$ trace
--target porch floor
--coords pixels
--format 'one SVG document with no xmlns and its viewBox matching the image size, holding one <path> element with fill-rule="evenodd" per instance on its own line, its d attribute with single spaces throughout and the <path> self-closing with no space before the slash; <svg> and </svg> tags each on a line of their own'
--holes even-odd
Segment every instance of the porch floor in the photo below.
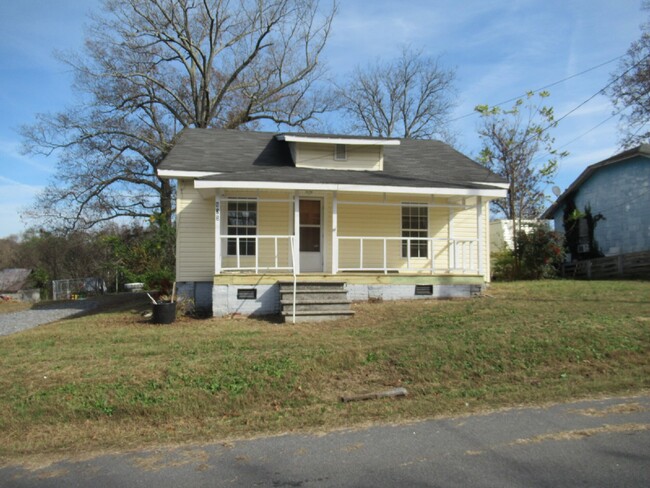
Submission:
<svg viewBox="0 0 650 488">
<path fill-rule="evenodd" d="M 460 274 L 446 273 L 442 274 L 406 273 L 388 273 L 348 272 L 335 274 L 317 273 L 300 273 L 296 278 L 298 282 L 320 281 L 325 282 L 342 282 L 361 285 L 372 284 L 384 285 L 413 284 L 456 285 L 484 285 L 483 275 L 471 274 Z M 274 284 L 280 281 L 293 281 L 293 275 L 289 273 L 242 273 L 215 274 L 213 284 L 218 285 L 267 285 Z"/>
</svg>

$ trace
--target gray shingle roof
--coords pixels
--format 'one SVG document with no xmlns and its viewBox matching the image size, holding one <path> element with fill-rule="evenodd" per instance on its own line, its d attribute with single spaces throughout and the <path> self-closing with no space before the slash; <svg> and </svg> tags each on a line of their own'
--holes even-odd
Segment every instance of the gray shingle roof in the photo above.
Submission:
<svg viewBox="0 0 650 488">
<path fill-rule="evenodd" d="M 400 139 L 401 145 L 384 147 L 384 170 L 380 172 L 372 171 L 355 171 L 311 169 L 294 167 L 287 143 L 276 139 L 277 134 L 268 132 L 248 132 L 232 130 L 198 129 L 187 129 L 181 135 L 178 142 L 159 166 L 159 170 L 193 171 L 223 173 L 205 179 L 220 181 L 258 181 L 376 185 L 415 187 L 486 188 L 475 183 L 502 184 L 507 182 L 441 141 Z M 319 134 L 318 137 L 333 137 Z"/>
<path fill-rule="evenodd" d="M 11 293 L 16 293 L 24 288 L 29 278 L 32 271 L 31 269 L 13 268 L 9 268 L 0 270 L 0 292 Z"/>
</svg>

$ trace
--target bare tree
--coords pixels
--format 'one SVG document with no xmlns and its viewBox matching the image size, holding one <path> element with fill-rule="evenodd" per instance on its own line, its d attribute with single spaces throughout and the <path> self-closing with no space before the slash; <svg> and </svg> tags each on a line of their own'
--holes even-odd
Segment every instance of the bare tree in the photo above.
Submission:
<svg viewBox="0 0 650 488">
<path fill-rule="evenodd" d="M 343 110 L 350 118 L 353 131 L 379 137 L 399 137 L 417 139 L 429 139 L 435 137 L 448 138 L 448 117 L 453 105 L 453 85 L 455 74 L 453 70 L 443 68 L 437 59 L 425 56 L 420 52 L 405 48 L 399 57 L 389 62 L 378 61 L 364 68 L 356 67 L 347 86 L 339 90 Z"/>
<path fill-rule="evenodd" d="M 565 157 L 569 153 L 556 151 L 553 146 L 554 140 L 548 130 L 556 126 L 553 109 L 543 104 L 549 93 L 541 92 L 536 95 L 530 91 L 525 99 L 518 99 L 512 108 L 506 110 L 481 104 L 474 109 L 482 116 L 479 134 L 483 144 L 479 159 L 488 169 L 508 180 L 510 186 L 507 198 L 495 200 L 493 209 L 507 218 L 513 220 L 513 229 L 519 229 L 518 221 L 528 218 L 537 218 L 543 209 L 545 202 L 544 185 L 550 184 L 557 170 L 558 159 Z"/>
<path fill-rule="evenodd" d="M 650 117 L 650 22 L 646 22 L 641 26 L 642 32 L 640 38 L 632 43 L 619 65 L 618 70 L 612 74 L 611 82 L 607 92 L 615 107 L 615 113 L 620 114 L 622 137 L 621 142 L 623 147 L 630 147 L 650 140 L 650 128 L 648 124 Z M 643 1 L 643 10 L 650 10 L 650 1 Z"/>
<path fill-rule="evenodd" d="M 160 213 L 170 218 L 173 206 L 173 188 L 168 181 L 157 178 L 155 169 L 173 145 L 180 130 L 187 127 L 248 128 L 264 120 L 298 127 L 327 109 L 327 99 L 315 88 L 323 74 L 319 58 L 327 40 L 336 6 L 323 13 L 317 0 L 104 0 L 102 13 L 93 16 L 83 53 L 61 57 L 74 71 L 79 103 L 59 113 L 38 115 L 35 124 L 23 128 L 26 152 L 58 156 L 58 174 L 26 215 L 47 224 L 73 228 L 85 228 L 119 217 L 137 217 Z"/>
</svg>

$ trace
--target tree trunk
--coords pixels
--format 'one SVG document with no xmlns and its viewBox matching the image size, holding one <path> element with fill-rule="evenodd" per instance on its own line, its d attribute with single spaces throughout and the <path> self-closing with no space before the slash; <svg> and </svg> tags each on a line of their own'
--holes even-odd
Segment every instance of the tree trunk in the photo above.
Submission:
<svg viewBox="0 0 650 488">
<path fill-rule="evenodd" d="M 160 199 L 160 207 L 161 215 L 164 216 L 165 220 L 170 226 L 172 222 L 173 204 L 173 188 L 171 182 L 168 180 L 161 180 Z"/>
</svg>

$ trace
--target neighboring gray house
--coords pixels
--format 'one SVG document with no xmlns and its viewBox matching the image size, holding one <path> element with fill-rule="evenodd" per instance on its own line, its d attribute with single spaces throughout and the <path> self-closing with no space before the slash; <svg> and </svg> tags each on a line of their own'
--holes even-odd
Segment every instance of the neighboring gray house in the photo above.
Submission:
<svg viewBox="0 0 650 488">
<path fill-rule="evenodd" d="M 650 145 L 644 144 L 587 167 L 583 172 L 541 217 L 554 220 L 556 231 L 564 233 L 567 239 L 569 251 L 573 260 L 638 252 L 650 250 Z"/>
</svg>

